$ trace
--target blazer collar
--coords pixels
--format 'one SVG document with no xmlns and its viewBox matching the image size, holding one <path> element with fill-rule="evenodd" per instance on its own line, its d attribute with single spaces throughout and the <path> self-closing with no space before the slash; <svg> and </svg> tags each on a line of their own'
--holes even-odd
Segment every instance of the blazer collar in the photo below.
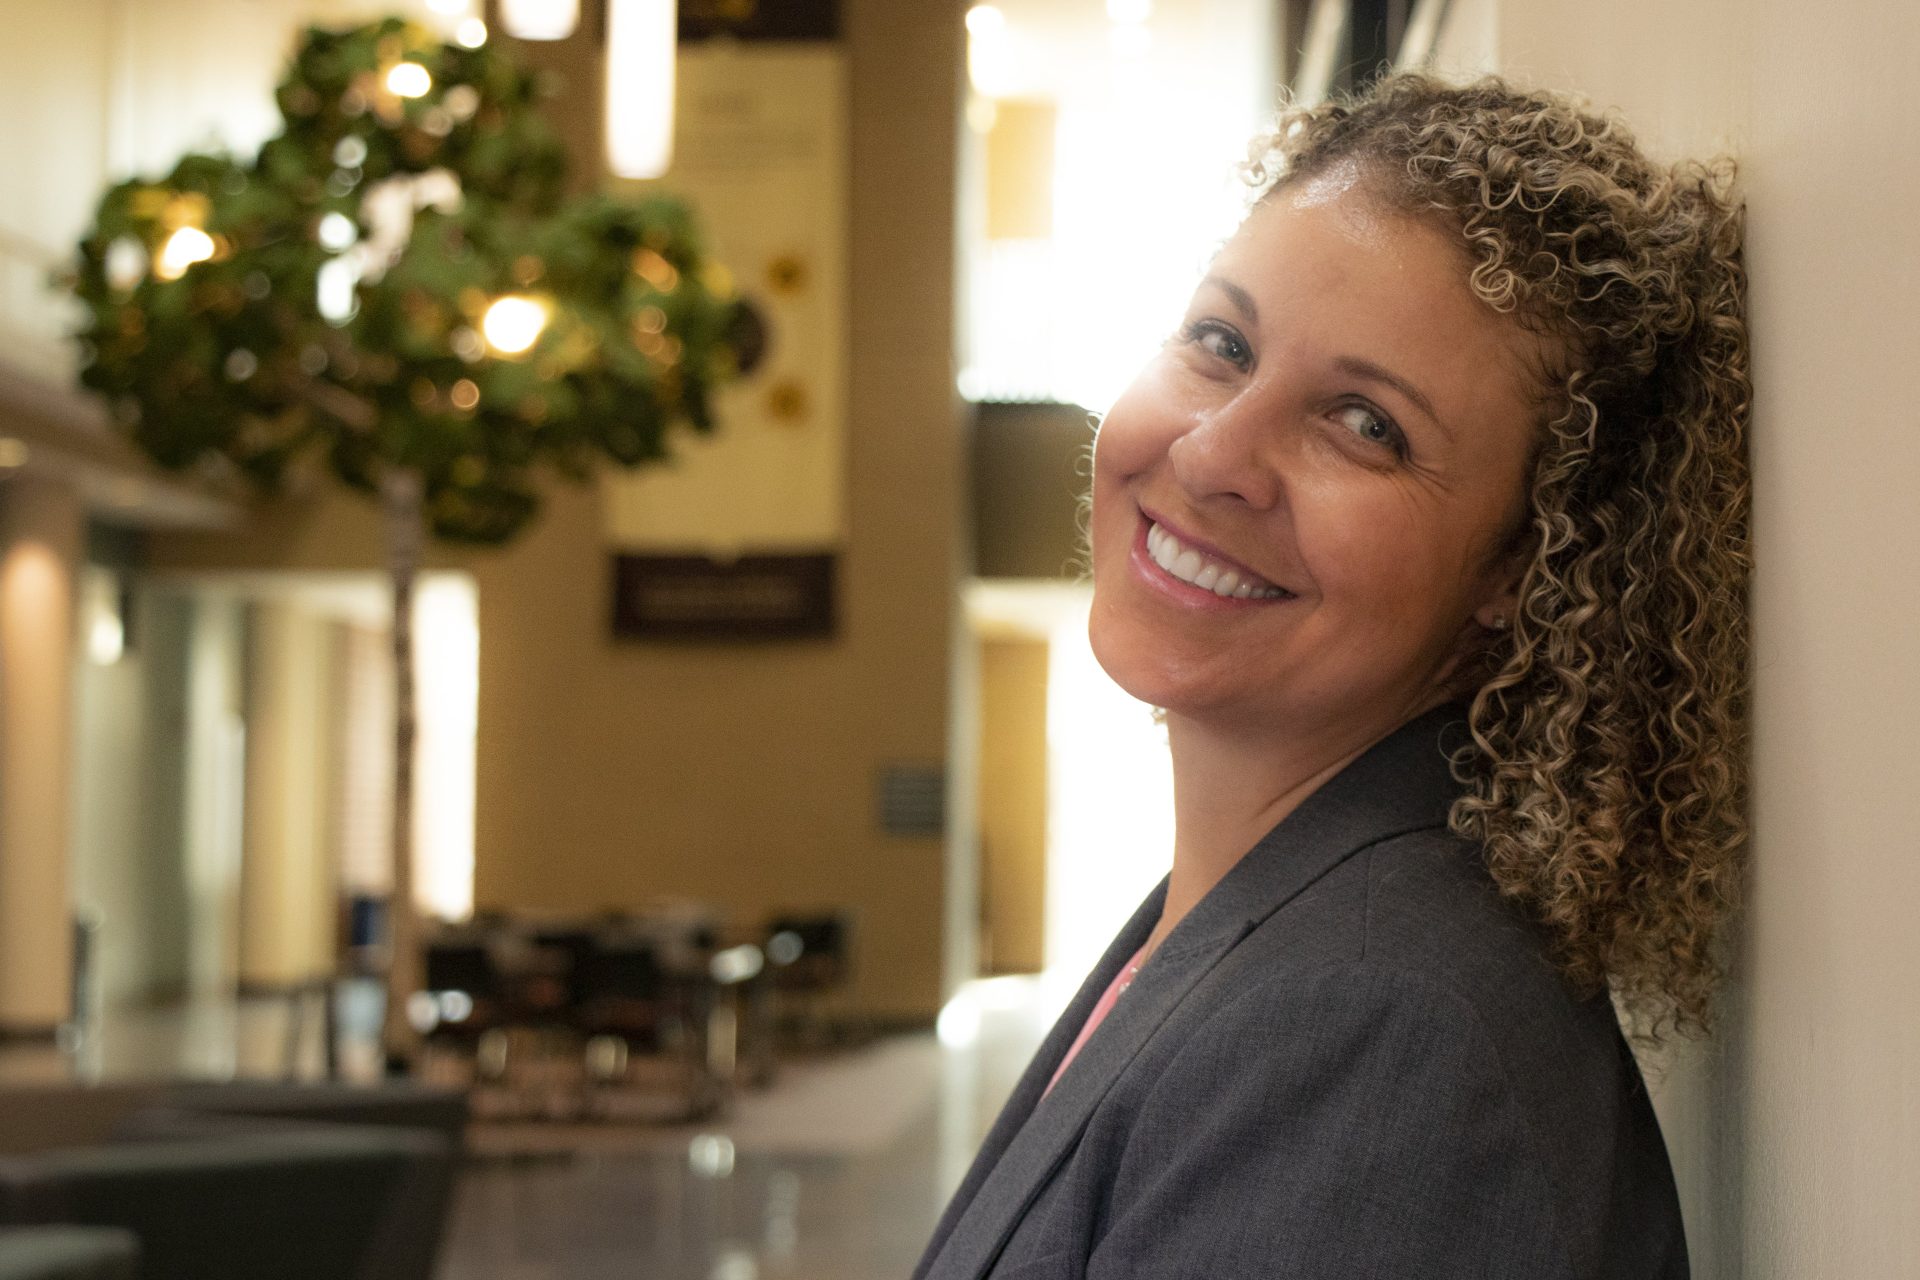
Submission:
<svg viewBox="0 0 1920 1280">
<path fill-rule="evenodd" d="M 1050 1093 L 1045 1086 L 1106 985 L 1150 935 L 1165 899 L 1165 880 L 1148 896 L 1095 967 L 1024 1073 L 933 1238 L 923 1280 L 977 1280 L 988 1273 L 1025 1211 L 1063 1160 L 1113 1082 L 1190 990 L 1251 930 L 1356 850 L 1408 832 L 1443 824 L 1458 789 L 1445 754 L 1465 741 L 1465 707 L 1448 703 L 1413 720 L 1369 749 L 1295 809 L 1237 863 L 1168 936 Z"/>
<path fill-rule="evenodd" d="M 1261 922 L 1332 867 L 1362 847 L 1411 831 L 1446 824 L 1448 811 L 1462 787 L 1453 777 L 1448 756 L 1468 741 L 1465 704 L 1448 702 L 1415 718 L 1367 750 L 1305 800 L 1244 855 L 1168 936 L 1160 948 L 1160 955 L 1204 947 Z"/>
</svg>

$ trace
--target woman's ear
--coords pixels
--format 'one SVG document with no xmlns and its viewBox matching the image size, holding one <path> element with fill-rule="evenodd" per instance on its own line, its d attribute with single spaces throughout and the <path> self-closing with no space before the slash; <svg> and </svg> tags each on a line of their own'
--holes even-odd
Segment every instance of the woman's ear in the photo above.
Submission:
<svg viewBox="0 0 1920 1280">
<path fill-rule="evenodd" d="M 1510 596 L 1484 605 L 1475 613 L 1475 620 L 1482 629 L 1493 631 L 1504 631 L 1510 627 L 1516 611 L 1517 598 Z"/>
<path fill-rule="evenodd" d="M 1487 576 L 1491 588 L 1473 615 L 1475 623 L 1483 629 L 1496 632 L 1508 630 L 1517 616 L 1521 582 L 1524 575 L 1525 565 L 1519 556 L 1509 556 Z"/>
</svg>

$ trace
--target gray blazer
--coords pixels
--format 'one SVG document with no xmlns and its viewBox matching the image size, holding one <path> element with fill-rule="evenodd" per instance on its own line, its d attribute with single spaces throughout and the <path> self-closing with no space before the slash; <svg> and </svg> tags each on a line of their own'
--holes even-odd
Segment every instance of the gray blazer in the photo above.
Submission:
<svg viewBox="0 0 1920 1280">
<path fill-rule="evenodd" d="M 1157 923 L 1165 882 L 1136 911 L 1041 1046 L 948 1207 L 915 1273 L 916 1280 L 1232 1280 L 1239 1277 L 1525 1280 L 1684 1280 L 1689 1271 L 1671 1167 L 1640 1074 L 1605 995 L 1578 1001 L 1543 957 L 1541 935 L 1498 895 L 1473 848 L 1445 831 L 1447 808 L 1459 791 L 1442 752 L 1464 727 L 1457 704 L 1422 716 L 1388 737 L 1320 789 L 1247 854 L 1171 933 L 1050 1093 L 1044 1087 L 1100 994 Z"/>
</svg>

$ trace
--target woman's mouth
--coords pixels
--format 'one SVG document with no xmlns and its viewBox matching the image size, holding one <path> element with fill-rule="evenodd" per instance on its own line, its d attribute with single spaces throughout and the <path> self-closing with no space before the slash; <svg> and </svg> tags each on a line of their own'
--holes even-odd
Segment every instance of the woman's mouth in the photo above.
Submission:
<svg viewBox="0 0 1920 1280">
<path fill-rule="evenodd" d="M 1171 577 L 1225 599 L 1272 600 L 1289 598 L 1294 594 L 1262 578 L 1241 566 L 1224 563 L 1198 548 L 1185 543 L 1176 535 L 1158 523 L 1150 520 L 1146 532 L 1146 551 L 1153 562 Z"/>
</svg>

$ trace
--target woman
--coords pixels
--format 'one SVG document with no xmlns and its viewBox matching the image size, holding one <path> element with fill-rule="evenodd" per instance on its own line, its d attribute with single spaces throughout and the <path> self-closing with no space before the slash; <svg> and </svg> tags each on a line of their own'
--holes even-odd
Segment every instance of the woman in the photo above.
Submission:
<svg viewBox="0 0 1920 1280">
<path fill-rule="evenodd" d="M 1706 1025 L 1714 950 L 1741 848 L 1747 389 L 1738 213 L 1718 172 L 1652 165 L 1617 124 L 1491 80 L 1462 87 L 1396 76 L 1350 104 L 1292 111 L 1257 165 L 1273 181 L 1198 287 L 1179 331 L 1103 420 L 1094 461 L 1092 638 L 1099 660 L 1122 687 L 1166 710 L 1177 800 L 1173 871 L 1127 925 L 1036 1056 L 944 1217 L 916 1274 L 930 1279 L 1063 1277 L 1678 1277 L 1688 1273 L 1676 1197 L 1661 1137 L 1609 992 L 1645 1039 Z"/>
</svg>

